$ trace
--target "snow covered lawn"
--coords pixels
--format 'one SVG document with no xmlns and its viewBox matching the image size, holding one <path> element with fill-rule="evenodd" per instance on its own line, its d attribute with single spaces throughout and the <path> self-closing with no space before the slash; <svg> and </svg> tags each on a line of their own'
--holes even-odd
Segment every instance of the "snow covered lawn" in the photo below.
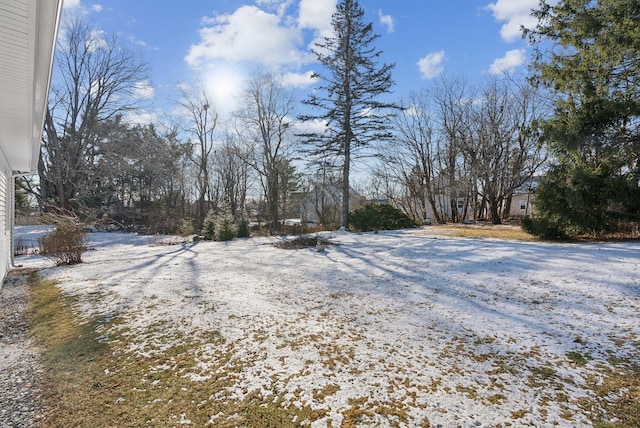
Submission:
<svg viewBox="0 0 640 428">
<path fill-rule="evenodd" d="M 173 370 L 196 385 L 214 376 L 226 375 L 227 386 L 197 405 L 200 418 L 203 414 L 213 427 L 237 416 L 208 410 L 212 403 L 243 399 L 251 394 L 282 399 L 282 405 L 317 410 L 313 419 L 295 421 L 312 427 L 367 426 L 495 427 L 500 426 L 591 426 L 588 411 L 595 401 L 593 389 L 614 362 L 640 360 L 640 244 L 632 243 L 555 244 L 430 236 L 427 228 L 374 234 L 335 233 L 322 235 L 337 244 L 320 253 L 312 249 L 284 250 L 270 245 L 283 238 L 255 238 L 224 243 L 204 242 L 157 245 L 158 237 L 98 233 L 89 235 L 94 251 L 87 252 L 82 265 L 56 268 L 39 256 L 20 257 L 17 261 L 27 267 L 49 266 L 41 275 L 58 280 L 64 292 L 77 297 L 76 311 L 86 318 L 104 316 L 121 320 L 116 326 L 130 351 L 143 359 L 188 339 L 197 365 L 186 369 L 167 365 L 154 370 Z M 183 413 L 175 423 L 189 424 L 197 415 Z"/>
</svg>

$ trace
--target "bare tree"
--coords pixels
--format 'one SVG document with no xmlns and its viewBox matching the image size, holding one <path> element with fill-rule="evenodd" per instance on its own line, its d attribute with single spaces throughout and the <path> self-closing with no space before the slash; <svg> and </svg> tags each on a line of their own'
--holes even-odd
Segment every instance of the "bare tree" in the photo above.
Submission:
<svg viewBox="0 0 640 428">
<path fill-rule="evenodd" d="M 234 218 L 246 216 L 246 200 L 251 178 L 250 177 L 249 165 L 245 160 L 248 156 L 240 151 L 242 147 L 232 143 L 228 139 L 224 144 L 217 149 L 215 153 L 215 158 L 213 166 L 213 182 L 211 186 L 215 201 L 214 206 L 218 207 L 227 204 Z"/>
<path fill-rule="evenodd" d="M 196 170 L 195 182 L 197 189 L 197 212 L 195 224 L 195 230 L 200 230 L 207 212 L 207 199 L 210 195 L 210 173 L 211 166 L 210 157 L 214 147 L 214 136 L 219 116 L 216 110 L 211 97 L 207 92 L 203 82 L 199 82 L 193 86 L 185 85 L 179 85 L 180 97 L 178 104 L 182 107 L 186 120 L 186 125 L 183 129 L 191 138 L 192 149 L 189 154 Z"/>
<path fill-rule="evenodd" d="M 466 212 L 460 212 L 458 205 L 459 200 L 465 201 L 464 210 L 470 203 L 475 203 L 476 190 L 470 166 L 466 164 L 461 152 L 461 146 L 465 145 L 468 138 L 470 114 L 472 110 L 475 96 L 470 90 L 465 78 L 443 78 L 436 86 L 433 95 L 438 123 L 439 154 L 437 158 L 439 165 L 439 181 L 440 191 L 448 195 L 448 201 L 441 201 L 449 204 L 448 215 L 452 221 L 457 222 L 463 220 Z"/>
<path fill-rule="evenodd" d="M 513 80 L 493 78 L 484 85 L 479 102 L 475 106 L 468 140 L 460 147 L 472 168 L 478 181 L 479 193 L 487 205 L 489 220 L 496 224 L 501 223 L 503 215 L 508 215 L 512 192 L 529 179 L 544 161 L 542 150 L 534 134 L 530 133 L 529 129 L 537 114 L 537 93 L 532 87 L 525 83 L 516 84 Z"/>
<path fill-rule="evenodd" d="M 478 93 L 470 90 L 463 79 L 441 80 L 432 91 L 413 92 L 404 103 L 405 107 L 395 120 L 397 144 L 384 154 L 390 158 L 385 169 L 403 189 L 396 200 L 409 215 L 423 217 L 430 210 L 437 222 L 449 220 L 462 221 L 471 209 L 475 218 L 486 216 L 496 223 L 509 214 L 513 192 L 531 177 L 545 160 L 535 135 L 529 129 L 541 112 L 540 99 L 536 91 L 525 81 L 506 76 L 487 81 Z"/>
<path fill-rule="evenodd" d="M 114 37 L 110 38 L 81 18 L 73 18 L 64 25 L 63 37 L 59 39 L 55 58 L 57 79 L 53 81 L 49 107 L 46 112 L 44 135 L 38 169 L 40 181 L 40 203 L 52 203 L 64 209 L 72 209 L 82 206 L 86 186 L 89 182 L 89 172 L 97 157 L 96 146 L 100 139 L 98 124 L 135 108 L 138 102 L 135 96 L 136 89 L 147 78 L 147 64 L 133 51 Z"/>
<path fill-rule="evenodd" d="M 335 227 L 340 221 L 340 214 L 341 210 L 340 205 L 341 198 L 340 183 L 340 176 L 336 172 L 334 167 L 328 163 L 318 163 L 314 172 L 307 176 L 305 184 L 306 199 L 304 205 L 302 216 L 303 221 L 315 220 L 324 227 L 329 228 Z"/>
<path fill-rule="evenodd" d="M 402 204 L 399 200 L 402 193 L 402 186 L 397 178 L 393 156 L 383 153 L 378 158 L 378 162 L 373 163 L 371 169 L 371 174 L 360 182 L 356 190 L 368 200 L 386 200 Z"/>
<path fill-rule="evenodd" d="M 242 151 L 251 154 L 246 159 L 258 175 L 268 207 L 270 231 L 279 226 L 280 214 L 279 201 L 283 198 L 280 194 L 282 188 L 281 181 L 286 177 L 288 164 L 294 143 L 294 135 L 292 131 L 292 117 L 294 113 L 295 99 L 292 92 L 284 87 L 280 79 L 271 73 L 255 73 L 249 81 L 246 89 L 243 94 L 243 103 L 241 108 L 235 115 L 235 138 L 245 147 Z"/>
<path fill-rule="evenodd" d="M 405 212 L 414 217 L 425 219 L 429 217 L 431 211 L 436 222 L 443 224 L 444 220 L 438 208 L 436 198 L 440 190 L 439 184 L 441 171 L 439 167 L 440 148 L 436 138 L 435 121 L 432 115 L 430 103 L 430 94 L 426 89 L 418 92 L 413 91 L 403 103 L 402 112 L 395 117 L 395 124 L 397 135 L 397 143 L 390 155 L 396 177 L 403 184 L 405 199 L 403 206 Z"/>
<path fill-rule="evenodd" d="M 432 217 L 436 222 L 459 221 L 465 217 L 468 202 L 472 202 L 475 194 L 468 184 L 472 182 L 469 169 L 461 152 L 461 147 L 467 139 L 468 125 L 473 103 L 473 98 L 464 79 L 442 79 L 430 90 L 424 89 L 412 92 L 403 102 L 402 110 L 395 118 L 396 144 L 390 147 L 384 154 L 390 161 L 385 169 L 394 178 L 399 188 L 394 201 L 411 217 L 424 219 Z M 459 201 L 466 202 L 461 210 L 458 206 Z"/>
</svg>

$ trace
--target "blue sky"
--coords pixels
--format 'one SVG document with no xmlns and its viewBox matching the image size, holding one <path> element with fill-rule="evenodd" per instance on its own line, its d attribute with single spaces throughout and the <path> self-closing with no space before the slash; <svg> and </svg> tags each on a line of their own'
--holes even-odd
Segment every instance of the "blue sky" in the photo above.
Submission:
<svg viewBox="0 0 640 428">
<path fill-rule="evenodd" d="M 150 80 L 139 84 L 140 96 L 147 99 L 148 111 L 141 113 L 140 120 L 150 120 L 161 115 L 168 100 L 176 97 L 175 85 L 200 79 L 208 86 L 221 111 L 232 110 L 244 80 L 254 70 L 269 70 L 282 73 L 287 84 L 296 87 L 301 98 L 315 86 L 309 75 L 320 68 L 308 50 L 316 40 L 330 31 L 330 17 L 338 0 L 220 0 L 216 1 L 190 0 L 180 1 L 158 0 L 65 0 L 65 13 L 85 14 L 108 34 L 116 33 L 122 41 L 132 44 L 149 63 L 151 70 Z M 520 25 L 534 25 L 529 11 L 538 5 L 538 0 L 361 0 L 360 4 L 365 10 L 365 21 L 373 23 L 375 32 L 380 35 L 375 47 L 383 51 L 382 61 L 396 63 L 393 77 L 395 82 L 394 95 L 399 99 L 411 90 L 428 86 L 442 76 L 464 76 L 473 82 L 503 71 L 524 70 L 531 49 L 519 33 Z"/>
</svg>

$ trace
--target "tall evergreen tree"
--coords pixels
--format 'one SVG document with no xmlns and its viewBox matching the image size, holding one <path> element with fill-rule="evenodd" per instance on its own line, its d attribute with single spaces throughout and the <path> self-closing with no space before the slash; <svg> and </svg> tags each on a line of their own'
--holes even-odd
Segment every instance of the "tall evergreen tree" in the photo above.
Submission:
<svg viewBox="0 0 640 428">
<path fill-rule="evenodd" d="M 533 62 L 535 73 L 532 79 L 551 90 L 556 95 L 555 116 L 542 124 L 543 135 L 556 159 L 540 188 L 536 199 L 540 220 L 566 234 L 587 232 L 597 234 L 618 229 L 624 224 L 640 220 L 640 169 L 638 164 L 640 151 L 640 4 L 637 0 L 563 0 L 552 6 L 544 0 L 535 14 L 539 21 L 537 28 L 524 32 L 536 47 L 536 55 Z"/>
<path fill-rule="evenodd" d="M 315 115 L 302 116 L 301 120 L 314 120 L 323 122 L 327 125 L 323 134 L 306 134 L 306 139 L 312 146 L 311 154 L 322 156 L 323 161 L 333 156 L 337 159 L 342 171 L 342 204 L 341 225 L 345 230 L 348 226 L 349 199 L 350 193 L 350 169 L 354 154 L 373 143 L 391 138 L 389 119 L 393 105 L 380 100 L 380 96 L 389 92 L 393 84 L 391 73 L 395 64 L 378 65 L 378 58 L 382 53 L 372 45 L 379 36 L 373 33 L 372 23 L 367 24 L 363 22 L 364 11 L 359 5 L 357 0 L 340 0 L 332 17 L 333 34 L 317 44 L 313 52 L 326 71 L 313 75 L 322 82 L 318 91 L 302 102 L 322 112 Z"/>
</svg>

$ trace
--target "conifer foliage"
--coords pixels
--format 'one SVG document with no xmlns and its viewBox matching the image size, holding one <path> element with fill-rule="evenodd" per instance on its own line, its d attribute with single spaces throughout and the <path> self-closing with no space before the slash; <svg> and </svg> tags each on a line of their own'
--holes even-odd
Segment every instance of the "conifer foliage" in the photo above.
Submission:
<svg viewBox="0 0 640 428">
<path fill-rule="evenodd" d="M 304 103 L 320 112 L 315 115 L 300 116 L 302 120 L 313 120 L 326 123 L 325 133 L 303 135 L 312 147 L 311 153 L 320 157 L 322 161 L 336 160 L 342 171 L 342 210 L 341 221 L 343 229 L 348 227 L 348 216 L 350 187 L 349 183 L 350 169 L 353 157 L 356 153 L 376 142 L 387 140 L 391 138 L 389 119 L 394 106 L 381 100 L 381 95 L 389 92 L 393 84 L 391 73 L 395 64 L 377 64 L 381 52 L 372 45 L 379 36 L 373 33 L 372 24 L 363 22 L 364 11 L 356 0 L 340 0 L 332 17 L 333 34 L 317 44 L 313 52 L 324 69 L 313 76 L 322 82 L 318 88 Z"/>
<path fill-rule="evenodd" d="M 547 226 L 540 229 L 568 235 L 588 233 L 598 235 L 621 231 L 640 220 L 640 5 L 637 0 L 563 0 L 554 5 L 544 0 L 535 15 L 540 21 L 536 28 L 525 33 L 536 48 L 533 81 L 550 90 L 554 94 L 555 108 L 554 116 L 542 124 L 543 135 L 555 159 L 536 194 L 537 221 Z"/>
<path fill-rule="evenodd" d="M 208 212 L 208 213 L 203 222 L 203 226 L 201 232 L 202 237 L 206 240 L 215 240 L 215 235 L 216 215 L 215 210 L 211 209 Z"/>
<path fill-rule="evenodd" d="M 220 241 L 229 241 L 234 239 L 237 235 L 237 226 L 228 204 L 225 204 L 222 210 L 216 219 L 215 230 L 215 240 Z"/>
</svg>

